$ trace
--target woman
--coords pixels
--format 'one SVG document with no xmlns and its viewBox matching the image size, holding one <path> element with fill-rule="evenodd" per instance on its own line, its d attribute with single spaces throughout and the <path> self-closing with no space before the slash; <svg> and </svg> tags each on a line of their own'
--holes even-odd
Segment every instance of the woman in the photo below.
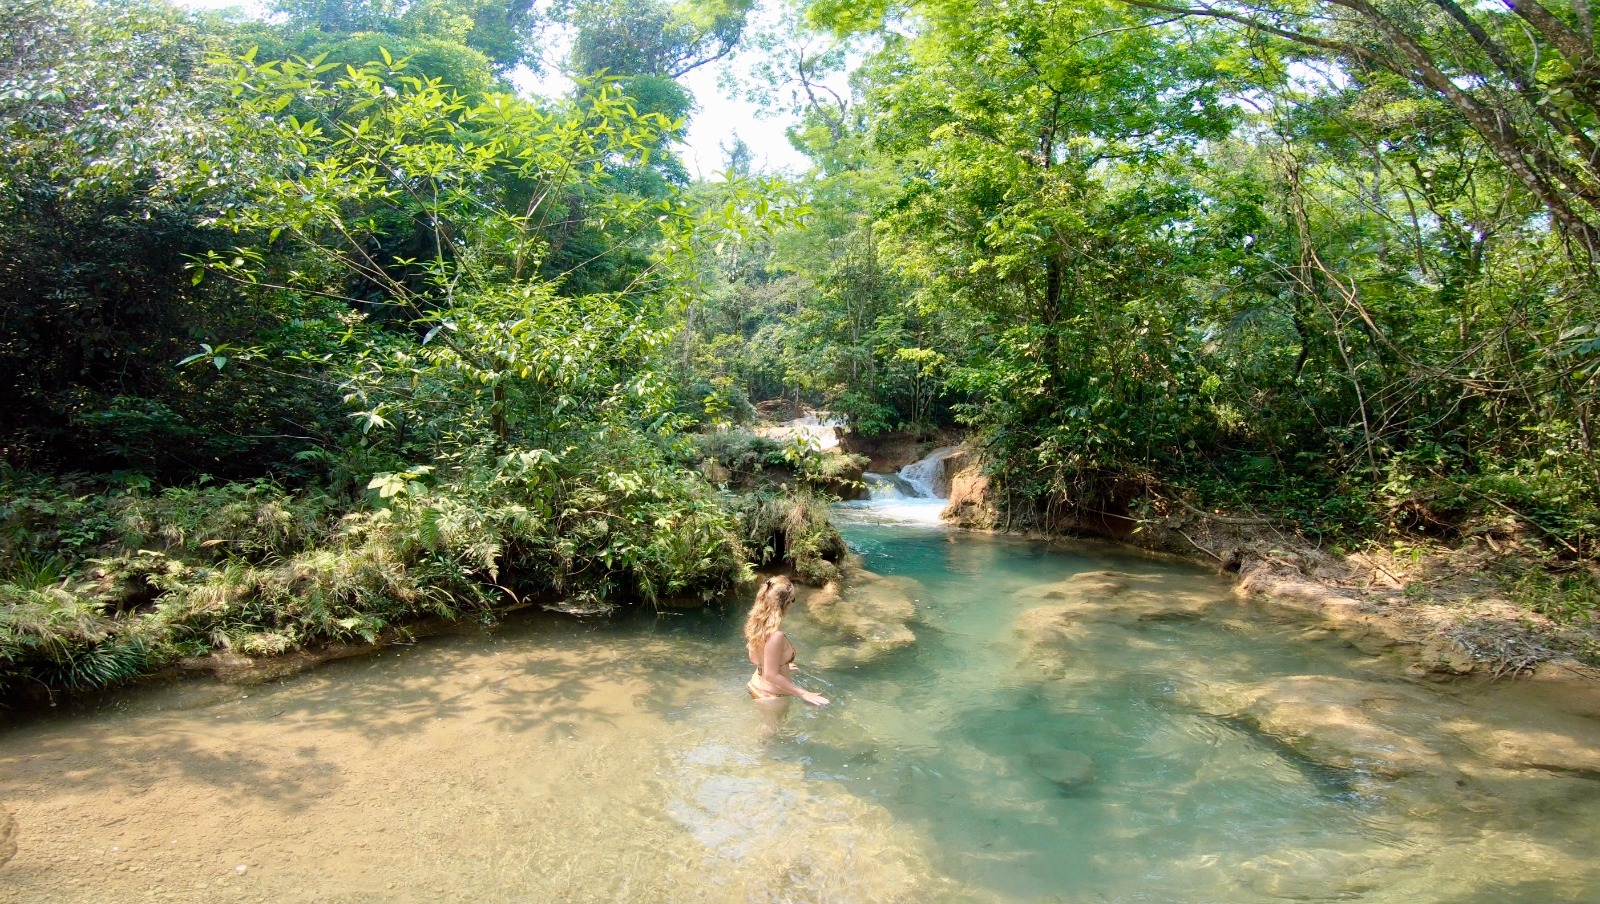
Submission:
<svg viewBox="0 0 1600 904">
<path fill-rule="evenodd" d="M 799 687 L 793 681 L 795 649 L 780 629 L 782 619 L 796 596 L 794 585 L 785 576 L 768 577 L 762 584 L 746 623 L 745 630 L 749 659 L 758 668 L 746 685 L 751 695 L 757 701 L 776 700 L 792 696 L 816 706 L 823 706 L 829 703 L 827 698 Z"/>
</svg>

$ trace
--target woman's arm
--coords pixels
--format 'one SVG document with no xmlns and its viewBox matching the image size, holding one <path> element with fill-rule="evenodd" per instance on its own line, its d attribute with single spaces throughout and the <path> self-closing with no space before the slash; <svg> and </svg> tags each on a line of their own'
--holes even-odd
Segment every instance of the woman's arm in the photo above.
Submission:
<svg viewBox="0 0 1600 904">
<path fill-rule="evenodd" d="M 767 638 L 763 652 L 762 677 L 768 685 L 781 693 L 799 698 L 812 705 L 823 706 L 829 703 L 827 698 L 799 687 L 789 677 L 788 663 L 785 658 L 786 639 L 782 632 L 775 632 Z"/>
</svg>

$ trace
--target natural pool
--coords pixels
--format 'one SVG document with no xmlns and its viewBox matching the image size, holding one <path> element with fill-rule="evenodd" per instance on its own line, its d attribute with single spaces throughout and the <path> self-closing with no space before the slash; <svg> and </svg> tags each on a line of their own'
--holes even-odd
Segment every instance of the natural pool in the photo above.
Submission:
<svg viewBox="0 0 1600 904">
<path fill-rule="evenodd" d="M 392 649 L 263 686 L 239 687 L 198 680 L 132 689 L 0 732 L 0 806 L 16 814 L 19 853 L 0 870 L 0 901 L 969 902 L 1592 902 L 1600 897 L 1600 764 L 1586 772 L 1581 748 L 1596 738 L 1593 714 L 1540 702 L 1526 686 L 1431 686 L 1403 680 L 1389 663 L 1235 601 L 1218 577 L 1108 546 L 1044 544 L 873 520 L 871 512 L 845 512 L 845 532 L 871 572 L 842 595 L 813 594 L 790 620 L 805 682 L 836 701 L 823 711 L 796 706 L 780 734 L 767 738 L 743 689 L 742 612 L 694 611 L 587 624 L 544 615 Z"/>
</svg>

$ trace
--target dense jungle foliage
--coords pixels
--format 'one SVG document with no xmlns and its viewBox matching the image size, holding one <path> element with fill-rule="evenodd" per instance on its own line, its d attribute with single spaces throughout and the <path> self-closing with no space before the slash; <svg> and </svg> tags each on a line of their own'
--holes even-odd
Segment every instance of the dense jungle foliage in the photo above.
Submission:
<svg viewBox="0 0 1600 904">
<path fill-rule="evenodd" d="M 0 405 L 0 692 L 98 686 L 213 650 L 268 654 L 322 641 L 371 639 L 426 615 L 484 617 L 529 602 L 580 611 L 717 596 L 778 559 L 821 581 L 842 552 L 814 493 L 849 480 L 838 460 L 716 432 L 777 397 L 842 414 L 858 434 L 965 428 L 1014 515 L 1049 528 L 1084 513 L 1136 519 L 1172 504 L 1255 512 L 1339 545 L 1408 535 L 1514 537 L 1549 569 L 1533 582 L 1593 610 L 1600 471 L 1594 452 L 1600 317 L 1595 268 L 1600 246 L 1600 70 L 1587 3 L 1330 0 L 1299 4 L 1130 0 L 773 0 L 560 0 L 278 0 L 266 16 L 191 12 L 157 0 L 16 0 L 0 10 L 0 370 L 11 383 Z M 743 90 L 774 113 L 795 116 L 789 139 L 814 163 L 807 174 L 752 173 L 750 148 L 731 139 L 724 175 L 692 180 L 678 154 L 696 103 L 684 77 L 730 59 L 745 59 Z M 562 70 L 575 87 L 550 97 L 514 87 L 530 73 Z"/>
<path fill-rule="evenodd" d="M 1261 513 L 1338 544 L 1417 532 L 1448 540 L 1481 531 L 1518 533 L 1592 591 L 1600 477 L 1594 446 L 1600 339 L 1594 228 L 1600 220 L 1597 66 L 1587 3 L 1457 5 L 1451 0 L 1160 3 L 1141 0 L 949 0 L 861 3 L 812 0 L 761 39 L 766 99 L 802 116 L 791 137 L 817 165 L 801 182 L 814 216 L 740 259 L 692 326 L 698 365 L 766 395 L 791 391 L 847 413 L 860 430 L 959 423 L 972 430 L 1016 516 L 1049 526 L 1086 513 L 1138 517 L 1174 501 Z"/>
<path fill-rule="evenodd" d="M 656 54 L 638 61 L 600 59 L 612 39 L 575 42 L 575 89 L 561 97 L 517 95 L 505 73 L 540 58 L 531 3 L 283 3 L 270 21 L 195 15 L 162 4 L 23 1 L 0 12 L 0 138 L 7 163 L 0 189 L 6 392 L 0 533 L 0 690 L 96 687 L 213 649 L 269 654 L 323 641 L 369 640 L 423 616 L 483 616 L 530 603 L 589 613 L 630 601 L 664 605 L 716 596 L 748 580 L 750 566 L 777 559 L 819 577 L 843 551 L 809 487 L 825 472 L 807 449 L 770 449 L 789 479 L 731 495 L 694 470 L 705 457 L 689 432 L 712 420 L 665 364 L 687 298 L 698 290 L 703 259 L 791 220 L 797 203 L 774 181 L 735 177 L 692 192 L 673 150 L 688 102 L 671 78 L 722 53 L 741 31 L 744 8 L 641 6 L 663 18 Z M 627 24 L 638 9 L 555 8 L 582 36 Z"/>
</svg>

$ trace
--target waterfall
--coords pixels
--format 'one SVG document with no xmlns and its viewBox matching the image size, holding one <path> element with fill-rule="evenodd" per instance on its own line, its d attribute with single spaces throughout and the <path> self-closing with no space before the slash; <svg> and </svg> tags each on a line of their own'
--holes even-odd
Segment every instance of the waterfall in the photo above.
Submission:
<svg viewBox="0 0 1600 904">
<path fill-rule="evenodd" d="M 906 466 L 900 470 L 898 477 L 913 489 L 911 495 L 915 498 L 944 498 L 944 494 L 937 492 L 937 483 L 943 460 L 957 451 L 957 447 L 944 447 L 935 450 L 922 459 Z"/>
<path fill-rule="evenodd" d="M 924 458 L 903 468 L 897 473 L 865 472 L 863 479 L 868 488 L 868 499 L 839 504 L 836 510 L 850 518 L 869 521 L 908 524 L 940 525 L 946 500 L 937 492 L 943 461 L 957 450 L 953 447 L 937 449 Z"/>
<path fill-rule="evenodd" d="M 869 498 L 873 500 L 890 501 L 919 498 L 917 488 L 897 474 L 867 472 L 862 477 L 868 487 Z"/>
</svg>

